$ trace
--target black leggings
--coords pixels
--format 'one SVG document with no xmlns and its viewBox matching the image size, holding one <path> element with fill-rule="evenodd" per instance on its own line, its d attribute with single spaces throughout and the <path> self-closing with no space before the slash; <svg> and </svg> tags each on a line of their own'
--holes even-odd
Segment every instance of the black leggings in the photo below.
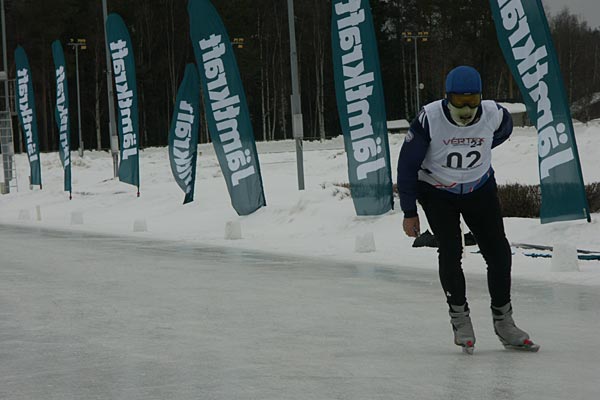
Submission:
<svg viewBox="0 0 600 400">
<path fill-rule="evenodd" d="M 442 286 L 446 295 L 448 304 L 461 305 L 466 302 L 466 292 L 465 279 L 461 265 L 462 245 L 460 226 L 460 214 L 473 234 L 487 265 L 487 277 L 492 306 L 501 307 L 510 301 L 511 271 L 511 249 L 505 235 L 495 180 L 492 175 L 482 187 L 471 193 L 460 195 L 437 189 L 426 183 L 418 181 L 418 199 L 424 210 L 430 227 L 439 244 L 439 274 Z"/>
</svg>

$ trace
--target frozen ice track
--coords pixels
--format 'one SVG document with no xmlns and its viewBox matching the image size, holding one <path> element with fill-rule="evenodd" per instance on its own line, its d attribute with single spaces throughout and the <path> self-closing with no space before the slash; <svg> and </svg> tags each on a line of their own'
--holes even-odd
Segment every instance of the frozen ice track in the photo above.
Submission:
<svg viewBox="0 0 600 400">
<path fill-rule="evenodd" d="M 543 348 L 536 354 L 505 351 L 493 334 L 485 282 L 479 276 L 470 276 L 468 290 L 477 339 L 475 354 L 468 358 L 454 344 L 436 273 L 400 267 L 349 264 L 224 249 L 183 246 L 170 243 L 0 226 L 0 399 L 30 400 L 71 399 L 263 399 L 363 399 L 600 399 L 600 385 L 596 384 L 600 361 L 600 296 L 598 288 L 519 281 L 514 282 L 515 319 Z"/>
</svg>

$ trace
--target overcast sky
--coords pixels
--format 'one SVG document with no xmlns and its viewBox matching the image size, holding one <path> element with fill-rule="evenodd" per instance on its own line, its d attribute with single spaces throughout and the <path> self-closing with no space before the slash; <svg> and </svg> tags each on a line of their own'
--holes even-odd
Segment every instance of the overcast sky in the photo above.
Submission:
<svg viewBox="0 0 600 400">
<path fill-rule="evenodd" d="M 591 28 L 600 28 L 600 0 L 542 0 L 546 10 L 551 14 L 554 15 L 561 11 L 565 6 L 568 7 L 571 13 L 579 16 L 586 20 Z"/>
</svg>

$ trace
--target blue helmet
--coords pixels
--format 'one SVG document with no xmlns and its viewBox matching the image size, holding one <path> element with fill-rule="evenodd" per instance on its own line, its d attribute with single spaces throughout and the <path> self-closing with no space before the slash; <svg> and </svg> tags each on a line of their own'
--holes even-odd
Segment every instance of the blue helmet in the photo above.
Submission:
<svg viewBox="0 0 600 400">
<path fill-rule="evenodd" d="M 480 75 L 477 70 L 469 66 L 459 66 L 449 72 L 446 79 L 446 93 L 471 94 L 482 93 L 482 83 Z"/>
</svg>

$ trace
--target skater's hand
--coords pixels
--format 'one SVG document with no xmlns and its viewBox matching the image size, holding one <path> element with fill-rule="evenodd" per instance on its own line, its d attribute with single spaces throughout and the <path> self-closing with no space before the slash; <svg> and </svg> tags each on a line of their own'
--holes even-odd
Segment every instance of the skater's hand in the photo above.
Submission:
<svg viewBox="0 0 600 400">
<path fill-rule="evenodd" d="M 417 215 L 416 217 L 406 218 L 404 218 L 403 223 L 403 228 L 406 235 L 410 237 L 418 237 L 420 233 L 420 223 L 419 218 Z"/>
</svg>

